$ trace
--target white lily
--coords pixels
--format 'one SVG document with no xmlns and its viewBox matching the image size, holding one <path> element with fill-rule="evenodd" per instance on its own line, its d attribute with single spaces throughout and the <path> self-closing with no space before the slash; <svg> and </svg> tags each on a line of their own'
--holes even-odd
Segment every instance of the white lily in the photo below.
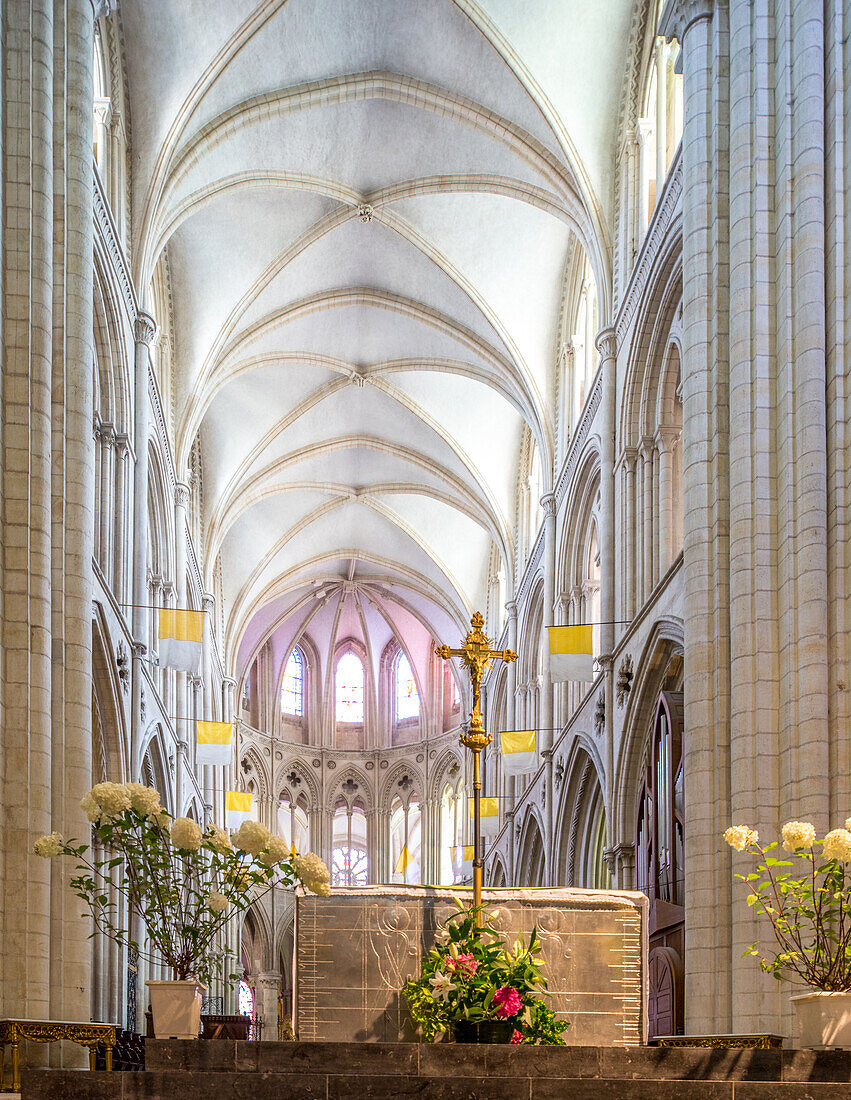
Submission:
<svg viewBox="0 0 851 1100">
<path fill-rule="evenodd" d="M 429 983 L 432 987 L 435 1000 L 444 999 L 448 999 L 449 994 L 457 988 L 447 975 L 438 971 L 433 978 L 429 979 Z"/>
</svg>

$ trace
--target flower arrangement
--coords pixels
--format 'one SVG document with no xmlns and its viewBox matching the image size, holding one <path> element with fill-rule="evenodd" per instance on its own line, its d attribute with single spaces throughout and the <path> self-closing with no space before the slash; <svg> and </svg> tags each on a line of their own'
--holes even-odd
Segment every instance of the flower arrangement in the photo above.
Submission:
<svg viewBox="0 0 851 1100">
<path fill-rule="evenodd" d="M 35 841 L 33 851 L 43 857 L 72 856 L 78 863 L 70 884 L 74 892 L 88 907 L 98 928 L 120 945 L 130 947 L 150 961 L 163 962 L 173 970 L 176 980 L 195 978 L 206 983 L 221 972 L 231 954 L 219 935 L 232 914 L 243 911 L 276 884 L 302 886 L 316 894 L 330 894 L 328 869 L 316 855 L 291 855 L 284 841 L 258 822 L 246 820 L 232 837 L 213 823 L 205 829 L 187 817 L 174 818 L 161 806 L 158 791 L 140 784 L 100 783 L 83 798 L 81 805 L 92 824 L 94 841 L 107 852 L 101 859 L 87 847 L 54 832 Z M 143 920 L 147 935 L 144 947 L 131 938 L 120 904 L 122 896 L 127 901 L 127 915 L 136 914 Z"/>
<path fill-rule="evenodd" d="M 403 989 L 413 1018 L 427 1041 L 432 1041 L 465 1020 L 476 1023 L 494 1020 L 512 1021 L 514 1028 L 511 1042 L 564 1045 L 561 1033 L 570 1025 L 558 1019 L 542 998 L 547 996 L 547 983 L 542 974 L 541 945 L 535 929 L 531 932 L 528 945 L 519 940 L 510 953 L 505 942 L 491 926 L 491 919 L 485 916 L 485 927 L 478 927 L 478 909 L 464 909 L 460 911 L 444 922 L 440 941 L 424 958 L 420 977 L 408 980 Z"/>
<path fill-rule="evenodd" d="M 815 989 L 827 992 L 851 991 L 851 881 L 846 866 L 851 862 L 851 821 L 849 817 L 844 827 L 832 830 L 821 840 L 817 839 L 815 827 L 809 822 L 789 821 L 781 829 L 782 848 L 791 858 L 779 858 L 771 854 L 779 847 L 776 841 L 761 847 L 758 833 L 746 826 L 730 826 L 723 837 L 733 849 L 762 857 L 754 872 L 735 876 L 749 886 L 747 904 L 771 922 L 777 946 L 773 954 L 764 955 L 754 943 L 743 954 L 759 957 L 760 968 L 778 979 L 796 976 Z M 799 873 L 789 869 L 797 866 Z"/>
</svg>

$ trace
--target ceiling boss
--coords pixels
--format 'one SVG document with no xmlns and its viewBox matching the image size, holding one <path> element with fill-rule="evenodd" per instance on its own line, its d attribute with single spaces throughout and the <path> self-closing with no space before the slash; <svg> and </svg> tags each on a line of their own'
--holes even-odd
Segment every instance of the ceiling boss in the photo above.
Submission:
<svg viewBox="0 0 851 1100">
<path fill-rule="evenodd" d="M 471 750 L 473 757 L 474 858 L 473 863 L 473 902 L 481 924 L 482 884 L 483 862 L 481 848 L 480 821 L 481 777 L 480 754 L 493 740 L 482 725 L 481 704 L 481 682 L 485 671 L 494 660 L 517 661 L 517 654 L 510 649 L 492 650 L 489 637 L 483 631 L 484 619 L 481 613 L 476 612 L 471 619 L 471 629 L 466 636 L 463 647 L 455 649 L 443 644 L 435 648 L 435 653 L 444 660 L 458 656 L 470 675 L 472 687 L 472 705 L 469 730 L 460 736 L 460 743 Z"/>
</svg>

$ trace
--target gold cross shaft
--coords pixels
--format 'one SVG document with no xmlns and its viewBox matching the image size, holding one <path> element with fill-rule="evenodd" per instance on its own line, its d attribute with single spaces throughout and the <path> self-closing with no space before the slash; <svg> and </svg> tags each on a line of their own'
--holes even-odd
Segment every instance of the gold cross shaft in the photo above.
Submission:
<svg viewBox="0 0 851 1100">
<path fill-rule="evenodd" d="M 509 649 L 495 650 L 490 648 L 490 640 L 483 631 L 484 617 L 477 611 L 471 619 L 471 628 L 466 637 L 463 647 L 453 648 L 446 645 L 436 646 L 435 653 L 442 658 L 459 657 L 470 675 L 472 686 L 472 706 L 469 732 L 460 736 L 460 743 L 471 750 L 473 757 L 474 843 L 473 878 L 473 905 L 476 910 L 478 923 L 481 927 L 482 881 L 483 862 L 481 852 L 480 823 L 481 776 L 480 753 L 493 740 L 482 725 L 481 706 L 481 684 L 484 673 L 492 661 L 499 659 L 508 662 L 517 661 L 517 654 Z"/>
</svg>

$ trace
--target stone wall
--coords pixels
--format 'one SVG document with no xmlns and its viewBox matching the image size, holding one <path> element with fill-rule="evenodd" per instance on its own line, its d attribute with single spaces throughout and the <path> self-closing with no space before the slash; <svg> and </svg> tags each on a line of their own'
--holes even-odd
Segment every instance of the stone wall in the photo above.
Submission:
<svg viewBox="0 0 851 1100">
<path fill-rule="evenodd" d="M 296 991 L 295 1031 L 299 1040 L 412 1041 L 417 1037 L 400 990 L 407 979 L 419 973 L 421 957 L 432 947 L 444 921 L 456 911 L 454 899 L 470 904 L 470 892 L 420 887 L 367 887 L 338 889 L 330 899 L 311 896 L 297 898 L 294 972 Z M 540 935 L 552 1007 L 572 1024 L 564 1037 L 570 1045 L 636 1045 L 647 1038 L 647 898 L 642 894 L 577 890 L 488 890 L 485 897 L 497 931 L 504 933 L 510 946 L 518 934 L 527 940 L 534 926 Z"/>
</svg>

